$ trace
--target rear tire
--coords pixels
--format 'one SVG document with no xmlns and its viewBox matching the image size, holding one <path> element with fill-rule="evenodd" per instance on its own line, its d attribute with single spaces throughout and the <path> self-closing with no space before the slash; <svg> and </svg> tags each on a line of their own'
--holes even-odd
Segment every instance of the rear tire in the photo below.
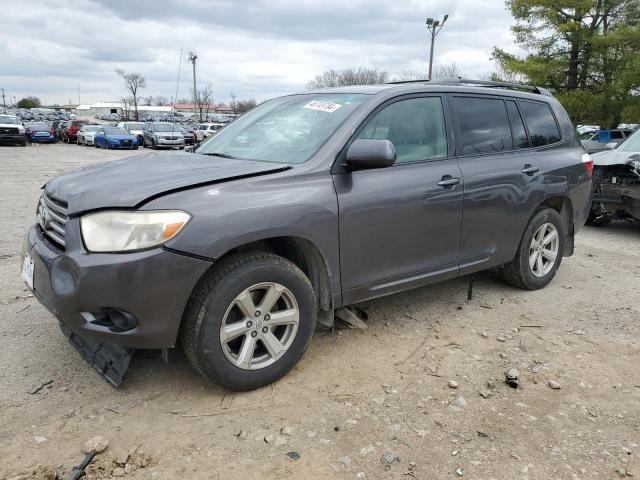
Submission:
<svg viewBox="0 0 640 480">
<path fill-rule="evenodd" d="M 504 281 L 519 288 L 530 290 L 535 290 L 545 287 L 554 277 L 561 262 L 566 242 L 565 222 L 558 212 L 550 208 L 540 208 L 535 212 L 526 229 L 515 257 L 511 262 L 503 266 L 501 270 L 501 275 Z M 548 243 L 544 243 L 546 238 L 550 238 Z"/>
<path fill-rule="evenodd" d="M 212 382 L 228 389 L 241 391 L 255 389 L 268 385 L 286 375 L 297 363 L 306 351 L 315 327 L 316 319 L 316 304 L 314 291 L 307 277 L 297 266 L 288 260 L 275 254 L 263 252 L 248 252 L 233 255 L 219 262 L 200 282 L 192 294 L 182 321 L 180 337 L 186 356 L 195 369 Z M 241 329 L 234 335 L 225 340 L 222 333 L 230 327 Z M 274 302 L 266 300 L 268 291 L 273 293 Z M 295 319 L 285 324 L 284 319 Z"/>
</svg>

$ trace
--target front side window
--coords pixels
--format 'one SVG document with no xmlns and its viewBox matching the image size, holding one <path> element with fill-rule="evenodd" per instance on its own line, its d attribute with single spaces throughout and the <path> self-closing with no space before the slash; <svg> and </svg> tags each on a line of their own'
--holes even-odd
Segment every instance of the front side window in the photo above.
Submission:
<svg viewBox="0 0 640 480">
<path fill-rule="evenodd" d="M 253 109 L 223 129 L 196 150 L 196 153 L 231 157 L 243 160 L 256 160 L 279 163 L 302 163 L 310 159 L 363 101 L 368 96 L 360 94 L 318 93 L 282 97 L 264 103 Z"/>
<path fill-rule="evenodd" d="M 616 140 L 624 138 L 623 137 L 623 135 L 621 131 L 612 131 L 611 134 L 611 138 Z"/>
<path fill-rule="evenodd" d="M 439 97 L 428 97 L 426 98 L 415 98 L 399 101 L 386 106 L 372 118 L 358 136 L 359 139 L 385 139 L 392 142 L 396 150 L 396 163 L 399 164 L 443 158 L 447 157 L 447 139 L 442 102 Z"/>
<path fill-rule="evenodd" d="M 513 149 L 511 129 L 505 103 L 502 99 L 467 97 L 454 97 L 454 106 L 460 128 L 459 142 L 462 155 L 469 155 L 494 153 Z"/>
<path fill-rule="evenodd" d="M 530 135 L 532 147 L 539 147 L 559 142 L 561 139 L 561 135 L 551 109 L 548 104 L 521 100 L 520 107 Z"/>
</svg>

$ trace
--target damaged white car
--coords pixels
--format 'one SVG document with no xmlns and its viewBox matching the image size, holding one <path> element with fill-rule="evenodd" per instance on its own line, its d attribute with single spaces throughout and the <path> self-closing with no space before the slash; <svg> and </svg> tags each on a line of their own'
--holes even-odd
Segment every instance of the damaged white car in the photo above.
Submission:
<svg viewBox="0 0 640 480">
<path fill-rule="evenodd" d="M 587 223 L 591 225 L 602 225 L 616 219 L 631 219 L 640 220 L 640 129 L 613 150 L 591 154 L 594 162 L 592 208 Z"/>
</svg>

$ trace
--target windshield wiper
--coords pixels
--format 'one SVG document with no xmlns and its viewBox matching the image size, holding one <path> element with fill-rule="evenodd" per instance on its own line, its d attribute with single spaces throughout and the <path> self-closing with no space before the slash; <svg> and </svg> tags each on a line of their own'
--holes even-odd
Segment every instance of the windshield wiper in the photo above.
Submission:
<svg viewBox="0 0 640 480">
<path fill-rule="evenodd" d="M 214 156 L 215 156 L 228 159 L 239 159 L 239 158 L 229 154 L 221 153 L 213 152 L 215 153 L 203 153 L 203 155 Z"/>
</svg>

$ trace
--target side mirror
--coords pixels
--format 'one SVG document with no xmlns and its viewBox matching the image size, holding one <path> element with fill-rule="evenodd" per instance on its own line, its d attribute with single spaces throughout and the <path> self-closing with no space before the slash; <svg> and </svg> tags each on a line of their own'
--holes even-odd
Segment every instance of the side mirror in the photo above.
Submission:
<svg viewBox="0 0 640 480">
<path fill-rule="evenodd" d="M 607 149 L 611 150 L 615 149 L 618 145 L 617 143 L 613 142 L 609 143 L 608 143 L 605 145 Z"/>
<path fill-rule="evenodd" d="M 367 139 L 356 139 L 349 147 L 346 156 L 346 163 L 349 168 L 354 170 L 363 169 L 370 169 L 390 167 L 395 163 L 396 157 L 396 151 L 394 146 L 389 140 Z"/>
</svg>

